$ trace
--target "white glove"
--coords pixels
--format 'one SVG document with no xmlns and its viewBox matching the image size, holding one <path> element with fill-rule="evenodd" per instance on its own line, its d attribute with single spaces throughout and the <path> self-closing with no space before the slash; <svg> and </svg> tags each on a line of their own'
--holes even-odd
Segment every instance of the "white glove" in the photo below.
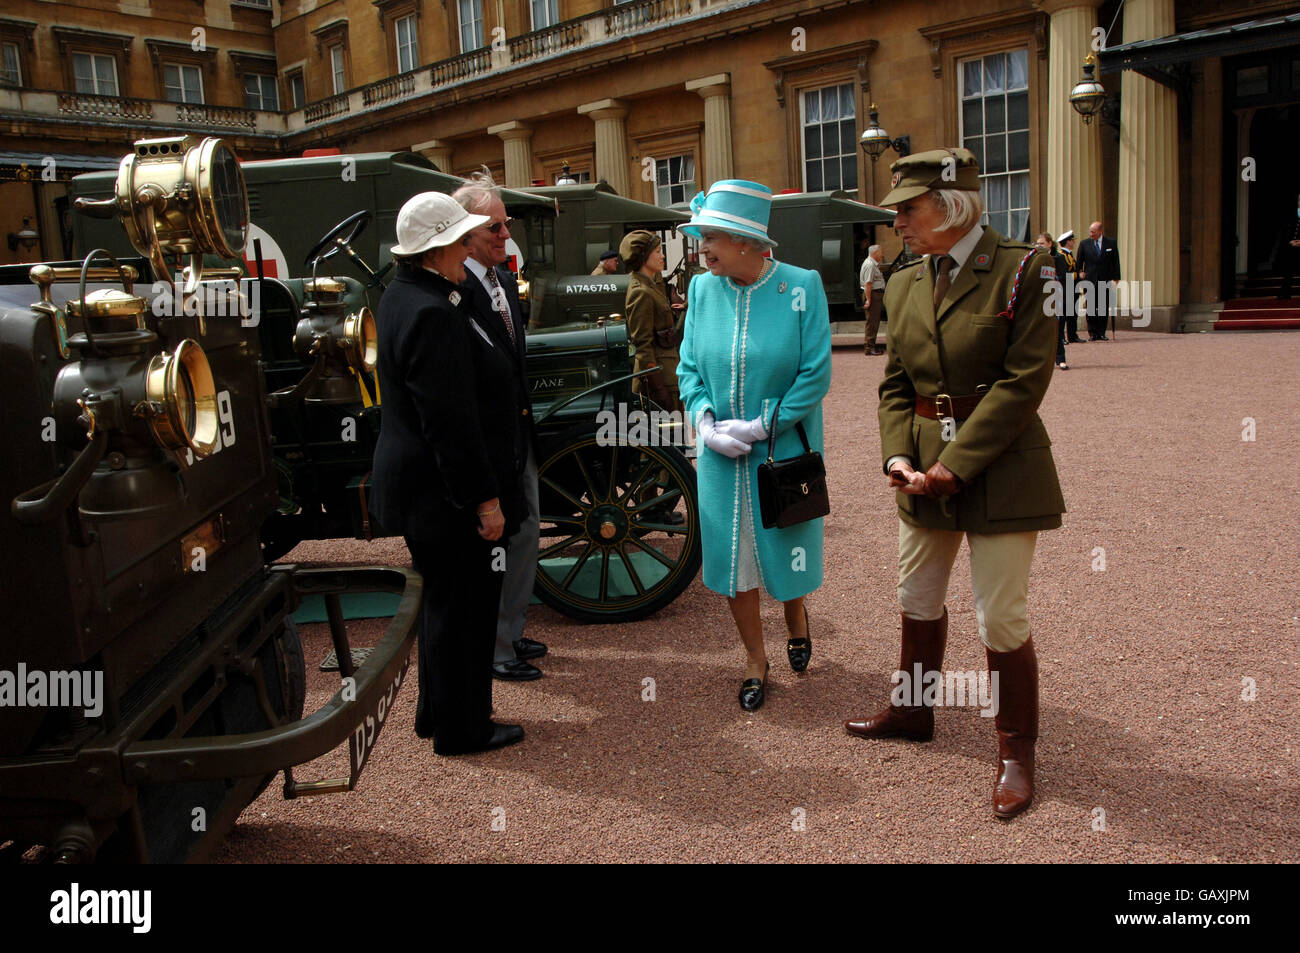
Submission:
<svg viewBox="0 0 1300 953">
<path fill-rule="evenodd" d="M 733 459 L 748 454 L 752 448 L 750 444 L 723 433 L 718 429 L 713 415 L 710 411 L 702 415 L 697 431 L 701 442 L 715 452 Z"/>
<path fill-rule="evenodd" d="M 715 423 L 716 431 L 751 445 L 767 438 L 768 434 L 760 417 L 747 421 L 735 419 L 728 419 Z"/>
</svg>

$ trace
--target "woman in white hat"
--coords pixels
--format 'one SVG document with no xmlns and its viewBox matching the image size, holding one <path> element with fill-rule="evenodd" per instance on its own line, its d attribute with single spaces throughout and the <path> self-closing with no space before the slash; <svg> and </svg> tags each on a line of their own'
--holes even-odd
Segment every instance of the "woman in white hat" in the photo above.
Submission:
<svg viewBox="0 0 1300 953">
<path fill-rule="evenodd" d="M 387 532 L 402 534 L 425 584 L 418 657 L 419 694 L 415 724 L 417 735 L 433 738 L 435 753 L 446 755 L 488 750 L 521 740 L 523 728 L 491 722 L 491 666 L 503 573 L 494 570 L 494 552 L 517 528 L 524 510 L 515 422 L 520 413 L 513 388 L 502 384 L 513 374 L 510 360 L 460 305 L 468 233 L 489 218 L 469 213 L 448 196 L 428 191 L 412 197 L 399 211 L 393 255 L 400 268 L 382 297 L 378 318 L 378 374 L 383 395 L 382 425 L 374 456 L 371 512 Z"/>
<path fill-rule="evenodd" d="M 722 180 L 692 200 L 693 219 L 680 230 L 701 239 L 700 258 L 709 271 L 692 279 L 678 367 L 680 397 L 699 436 L 697 461 L 704 585 L 726 596 L 748 659 L 739 697 L 741 707 L 749 712 L 763 705 L 768 668 L 759 609 L 759 587 L 784 604 L 788 659 L 794 672 L 805 671 L 812 652 L 804 596 L 822 585 L 823 520 L 819 518 L 783 529 L 763 527 L 758 504 L 757 468 L 767 457 L 769 433 L 778 408 L 774 457 L 783 460 L 805 452 L 797 426 L 801 424 L 811 448 L 823 450 L 821 401 L 829 389 L 831 366 L 828 307 L 819 274 L 765 257 L 775 244 L 766 233 L 772 194 L 765 186 L 742 180 Z"/>
</svg>

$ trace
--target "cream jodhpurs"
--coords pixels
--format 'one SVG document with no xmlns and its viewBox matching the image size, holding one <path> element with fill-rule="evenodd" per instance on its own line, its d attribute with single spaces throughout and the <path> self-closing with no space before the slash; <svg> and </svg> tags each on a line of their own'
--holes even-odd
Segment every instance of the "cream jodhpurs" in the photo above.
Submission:
<svg viewBox="0 0 1300 953">
<path fill-rule="evenodd" d="M 1018 649 L 1030 636 L 1027 614 L 1028 579 L 1037 537 L 1037 531 L 994 534 L 982 534 L 918 528 L 899 519 L 899 570 L 898 597 L 902 614 L 919 622 L 942 618 L 951 570 L 963 537 L 969 541 L 972 585 L 980 639 L 991 651 L 1006 652 Z"/>
</svg>

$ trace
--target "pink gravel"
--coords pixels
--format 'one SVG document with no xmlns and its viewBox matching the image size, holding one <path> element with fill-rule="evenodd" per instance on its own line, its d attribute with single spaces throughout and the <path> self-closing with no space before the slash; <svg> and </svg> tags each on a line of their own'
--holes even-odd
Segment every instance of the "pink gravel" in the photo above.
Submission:
<svg viewBox="0 0 1300 953">
<path fill-rule="evenodd" d="M 779 604 L 763 602 L 772 674 L 766 707 L 749 716 L 735 702 L 744 659 L 724 600 L 696 582 L 677 601 L 650 620 L 626 626 L 583 626 L 539 605 L 531 610 L 528 634 L 549 644 L 540 682 L 495 684 L 497 718 L 526 726 L 523 744 L 484 755 L 442 759 L 413 734 L 414 666 L 357 792 L 281 801 L 278 782 L 248 808 L 216 859 L 221 862 L 504 861 L 1000 861 L 1187 862 L 1300 861 L 1300 797 L 1297 792 L 1298 676 L 1297 405 L 1300 335 L 1286 332 L 1188 335 L 1122 333 L 1118 341 L 1069 347 L 1070 371 L 1057 371 L 1043 406 L 1069 510 L 1063 529 L 1041 535 L 1031 585 L 1030 615 L 1042 670 L 1037 799 L 1028 813 L 1008 823 L 995 821 L 989 806 L 996 750 L 993 723 L 973 708 L 939 709 L 932 743 L 868 742 L 845 735 L 842 720 L 885 704 L 897 657 L 896 516 L 880 467 L 875 394 L 885 360 L 839 349 L 824 415 L 833 512 L 826 522 L 826 584 L 809 599 L 815 648 L 810 670 L 797 677 L 787 668 Z M 964 548 L 951 583 L 948 669 L 983 669 Z M 408 563 L 401 540 L 306 543 L 291 555 L 300 562 Z M 338 684 L 315 669 L 330 645 L 325 625 L 304 627 L 312 711 Z M 296 772 L 300 780 L 346 772 L 346 750 Z M 376 622 L 353 622 L 362 644 L 381 627 Z M 641 701 L 645 678 L 654 678 L 656 701 Z M 1246 417 L 1254 419 L 1256 438 L 1242 441 Z M 1105 571 L 1093 570 L 1098 546 L 1105 551 Z M 1254 680 L 1255 700 L 1243 699 L 1245 679 Z"/>
</svg>

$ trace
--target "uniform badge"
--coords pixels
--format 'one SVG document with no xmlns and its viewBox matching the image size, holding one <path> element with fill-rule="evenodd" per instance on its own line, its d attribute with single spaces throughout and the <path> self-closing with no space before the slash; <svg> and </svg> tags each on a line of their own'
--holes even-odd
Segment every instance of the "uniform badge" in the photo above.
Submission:
<svg viewBox="0 0 1300 953">
<path fill-rule="evenodd" d="M 991 258 L 986 254 L 980 254 L 975 257 L 974 262 L 975 266 L 985 266 L 989 264 Z"/>
<path fill-rule="evenodd" d="M 1040 278 L 1044 280 L 1055 280 L 1057 276 L 1054 266 L 1042 266 L 1040 273 Z"/>
<path fill-rule="evenodd" d="M 457 291 L 452 291 L 449 296 L 449 300 L 451 304 L 455 305 L 459 304 L 462 299 L 460 293 Z"/>
<path fill-rule="evenodd" d="M 779 283 L 777 290 L 779 294 L 784 294 L 788 286 L 786 282 L 783 281 Z"/>
<path fill-rule="evenodd" d="M 902 171 L 895 171 L 891 178 L 891 188 L 897 188 L 902 178 Z"/>
</svg>

